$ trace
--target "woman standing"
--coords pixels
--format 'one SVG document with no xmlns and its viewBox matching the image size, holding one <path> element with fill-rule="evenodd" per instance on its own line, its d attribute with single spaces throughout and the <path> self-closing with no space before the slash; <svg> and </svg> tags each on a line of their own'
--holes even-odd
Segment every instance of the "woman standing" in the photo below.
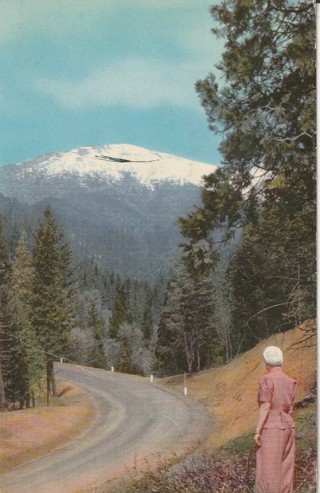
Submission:
<svg viewBox="0 0 320 493">
<path fill-rule="evenodd" d="M 296 382 L 282 371 L 283 356 L 281 350 L 274 346 L 268 346 L 263 353 L 267 373 L 261 377 L 259 384 L 259 392 L 258 396 L 259 410 L 258 421 L 254 438 L 257 446 L 257 459 L 255 493 L 293 493 L 295 446 L 294 424 L 292 418 L 293 404 L 296 391 Z"/>
</svg>

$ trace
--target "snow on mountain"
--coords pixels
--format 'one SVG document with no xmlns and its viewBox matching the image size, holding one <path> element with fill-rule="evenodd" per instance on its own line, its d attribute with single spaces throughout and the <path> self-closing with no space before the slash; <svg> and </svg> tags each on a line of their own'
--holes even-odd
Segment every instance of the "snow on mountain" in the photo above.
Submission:
<svg viewBox="0 0 320 493">
<path fill-rule="evenodd" d="M 155 152 L 135 146 L 123 144 L 114 145 L 83 147 L 62 153 L 56 153 L 44 155 L 29 161 L 17 164 L 19 168 L 16 172 L 16 179 L 25 179 L 28 174 L 36 172 L 49 176 L 77 175 L 81 177 L 94 177 L 114 182 L 122 180 L 125 175 L 129 174 L 146 186 L 152 189 L 154 182 L 162 181 L 172 181 L 179 184 L 190 183 L 196 185 L 200 185 L 203 175 L 208 175 L 216 170 L 216 166 L 208 164 L 197 162 L 163 153 Z"/>
</svg>

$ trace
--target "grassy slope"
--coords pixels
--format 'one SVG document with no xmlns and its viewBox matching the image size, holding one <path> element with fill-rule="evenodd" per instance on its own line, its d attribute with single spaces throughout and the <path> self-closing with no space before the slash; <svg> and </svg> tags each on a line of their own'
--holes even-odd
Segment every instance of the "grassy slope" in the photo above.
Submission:
<svg viewBox="0 0 320 493">
<path fill-rule="evenodd" d="M 51 406 L 38 407 L 14 412 L 0 412 L 0 474 L 8 471 L 13 468 L 47 454 L 69 441 L 89 426 L 93 417 L 93 409 L 82 390 L 71 386 L 65 382 L 59 382 L 58 393 L 62 396 L 51 400 Z"/>
<path fill-rule="evenodd" d="M 239 436 L 253 431 L 255 426 L 258 412 L 257 393 L 259 378 L 265 371 L 265 366 L 261 357 L 264 348 L 270 345 L 275 345 L 282 348 L 285 360 L 283 370 L 298 381 L 298 389 L 296 402 L 301 401 L 314 387 L 316 379 L 316 337 L 306 340 L 310 333 L 310 329 L 315 328 L 315 322 L 304 323 L 300 328 L 294 329 L 282 334 L 277 334 L 262 342 L 227 365 L 195 375 L 187 379 L 188 396 L 201 402 L 206 408 L 212 419 L 213 426 L 212 431 L 205 445 L 205 450 L 213 450 L 225 444 L 230 440 Z M 158 382 L 178 391 L 183 391 L 183 376 L 162 379 Z"/>
</svg>

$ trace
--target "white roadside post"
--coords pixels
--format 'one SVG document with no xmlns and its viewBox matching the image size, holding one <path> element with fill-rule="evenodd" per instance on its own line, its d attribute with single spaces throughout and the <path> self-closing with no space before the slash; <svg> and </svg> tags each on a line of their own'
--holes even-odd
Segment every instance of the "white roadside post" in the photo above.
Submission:
<svg viewBox="0 0 320 493">
<path fill-rule="evenodd" d="M 153 383 L 153 374 L 151 374 L 150 377 L 150 382 Z"/>
<path fill-rule="evenodd" d="M 184 372 L 184 395 L 187 396 L 187 392 L 186 377 L 186 372 Z"/>
<path fill-rule="evenodd" d="M 115 367 L 111 366 L 111 372 L 114 372 L 114 368 Z"/>
</svg>

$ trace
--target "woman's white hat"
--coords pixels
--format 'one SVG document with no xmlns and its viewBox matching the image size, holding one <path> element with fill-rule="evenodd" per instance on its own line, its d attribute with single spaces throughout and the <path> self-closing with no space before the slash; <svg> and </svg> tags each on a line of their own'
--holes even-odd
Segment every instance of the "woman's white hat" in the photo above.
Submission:
<svg viewBox="0 0 320 493">
<path fill-rule="evenodd" d="M 263 357 L 266 363 L 272 366 L 281 366 L 283 362 L 283 354 L 280 348 L 279 348 L 275 346 L 270 346 L 265 349 L 263 353 Z"/>
</svg>

